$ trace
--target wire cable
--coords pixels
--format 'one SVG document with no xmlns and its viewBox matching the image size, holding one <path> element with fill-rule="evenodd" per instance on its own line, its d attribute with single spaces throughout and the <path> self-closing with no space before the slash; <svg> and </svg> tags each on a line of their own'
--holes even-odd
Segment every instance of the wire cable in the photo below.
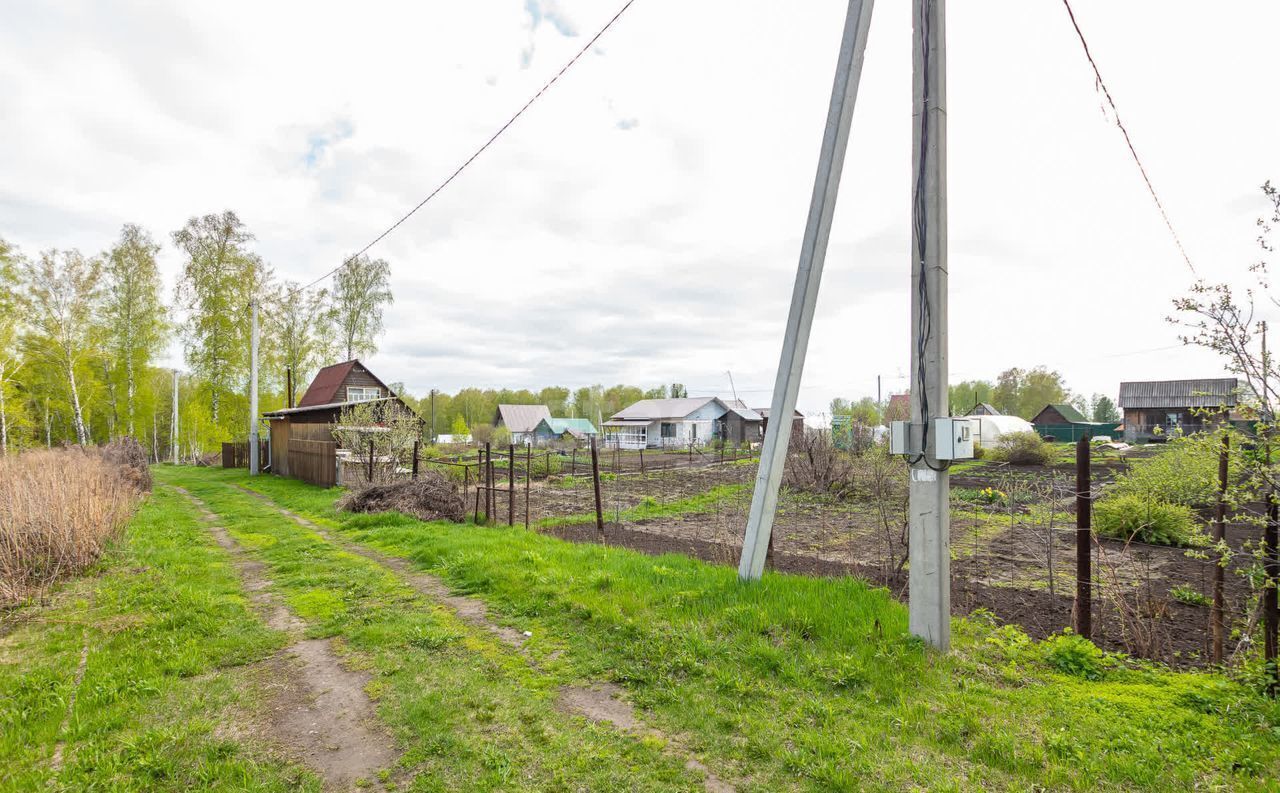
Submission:
<svg viewBox="0 0 1280 793">
<path fill-rule="evenodd" d="M 416 213 L 452 182 L 475 160 L 486 150 L 510 127 L 596 43 L 631 6 L 636 0 L 627 0 L 616 13 L 587 41 L 585 45 L 518 110 L 444 180 L 421 201 L 356 253 L 344 259 L 342 263 L 310 282 L 291 291 L 289 297 L 308 289 L 327 279 L 371 249 Z"/>
<path fill-rule="evenodd" d="M 1171 236 L 1179 252 L 1193 275 L 1198 274 L 1184 247 L 1180 238 L 1173 226 L 1169 216 L 1151 181 L 1126 128 L 1120 118 L 1118 109 L 1108 89 L 1072 10 L 1069 0 L 1062 0 L 1083 49 L 1086 57 L 1095 74 L 1097 87 L 1101 89 L 1109 105 L 1134 161 L 1138 168 L 1149 192 L 1160 213 Z"/>
</svg>

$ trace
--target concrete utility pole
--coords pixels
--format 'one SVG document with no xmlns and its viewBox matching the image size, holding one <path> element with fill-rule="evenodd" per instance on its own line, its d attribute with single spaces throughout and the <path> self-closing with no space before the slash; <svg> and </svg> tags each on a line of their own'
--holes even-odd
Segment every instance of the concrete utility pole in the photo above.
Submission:
<svg viewBox="0 0 1280 793">
<path fill-rule="evenodd" d="M 909 490 L 909 624 L 910 632 L 945 651 L 950 643 L 949 473 L 936 458 L 936 436 L 931 425 L 935 417 L 949 415 L 947 344 L 946 121 L 944 0 L 915 0 L 913 14 L 913 176 L 911 408 L 912 437 L 928 440 L 912 463 Z"/>
<path fill-rule="evenodd" d="M 251 476 L 259 474 L 258 396 L 258 352 L 259 344 L 258 301 L 255 299 L 250 301 L 251 315 L 251 360 L 249 414 L 249 472 Z"/>
<path fill-rule="evenodd" d="M 173 388 L 172 403 L 171 438 L 172 464 L 176 466 L 179 461 L 178 438 L 179 394 L 179 371 L 175 368 L 173 371 Z"/>
<path fill-rule="evenodd" d="M 739 570 L 740 580 L 759 580 L 765 565 L 777 503 L 777 496 L 785 463 L 805 357 L 807 349 L 859 82 L 874 0 L 849 0 L 846 18 L 815 181 L 771 405 L 772 421 L 768 422 L 745 535 Z"/>
</svg>

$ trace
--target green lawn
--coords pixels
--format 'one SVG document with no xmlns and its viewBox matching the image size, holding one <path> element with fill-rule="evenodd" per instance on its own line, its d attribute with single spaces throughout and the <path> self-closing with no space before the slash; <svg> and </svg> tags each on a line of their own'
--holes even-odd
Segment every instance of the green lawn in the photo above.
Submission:
<svg viewBox="0 0 1280 793">
<path fill-rule="evenodd" d="M 1068 638 L 1037 645 L 1015 630 L 976 620 L 955 622 L 955 652 L 940 656 L 906 634 L 906 610 L 883 591 L 852 579 L 817 579 L 770 573 L 756 586 L 739 585 L 734 571 L 678 556 L 649 557 L 623 549 L 576 545 L 520 529 L 425 523 L 398 515 L 342 516 L 332 509 L 338 492 L 236 471 L 157 467 L 157 480 L 185 486 L 212 508 L 233 537 L 261 562 L 277 593 L 308 622 L 308 635 L 331 637 L 348 664 L 372 671 L 368 690 L 403 753 L 395 775 L 406 790 L 698 790 L 703 774 L 684 765 L 690 753 L 740 790 L 1067 790 L 1276 789 L 1280 756 L 1280 707 L 1223 677 L 1133 666 L 1100 657 L 1089 644 Z M 53 777 L 48 767 L 86 631 L 92 647 L 67 746 L 61 786 L 137 789 L 293 789 L 317 782 L 269 753 L 252 735 L 228 736 L 216 724 L 263 706 L 246 666 L 277 651 L 287 639 L 265 628 L 247 607 L 226 556 L 204 536 L 192 510 L 161 484 L 99 576 L 68 583 L 50 607 L 33 608 L 25 625 L 0 642 L 0 779 L 8 789 L 33 789 Z M 489 605 L 492 619 L 531 634 L 525 656 L 424 598 L 397 575 L 297 524 L 231 484 L 250 487 L 350 541 L 402 558 Z M 568 714 L 556 701 L 561 685 L 608 681 L 623 687 L 654 734 L 635 736 Z"/>
</svg>

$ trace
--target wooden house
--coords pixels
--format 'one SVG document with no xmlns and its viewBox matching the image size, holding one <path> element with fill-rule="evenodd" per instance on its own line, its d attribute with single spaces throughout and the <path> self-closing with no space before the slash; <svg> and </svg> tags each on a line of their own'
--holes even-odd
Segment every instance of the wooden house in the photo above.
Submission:
<svg viewBox="0 0 1280 793">
<path fill-rule="evenodd" d="M 535 405 L 521 404 L 517 405 L 499 404 L 496 410 L 493 424 L 494 428 L 505 427 L 510 433 L 512 443 L 521 445 L 534 440 L 534 431 L 542 420 L 552 418 L 549 408 L 545 405 Z"/>
<path fill-rule="evenodd" d="M 705 444 L 718 438 L 736 442 L 757 437 L 763 420 L 755 411 L 741 407 L 733 407 L 716 397 L 696 398 L 643 399 L 613 415 L 604 425 L 607 443 L 627 449 L 676 447 Z"/>
<path fill-rule="evenodd" d="M 313 441 L 336 442 L 332 430 L 343 410 L 362 403 L 377 403 L 381 409 L 413 411 L 402 399 L 357 359 L 325 367 L 319 371 L 296 406 L 263 413 L 270 423 L 269 440 L 270 472 L 285 476 L 291 476 L 289 457 L 291 441 Z"/>
<path fill-rule="evenodd" d="M 531 442 L 536 445 L 543 446 L 555 441 L 578 443 L 587 443 L 593 437 L 599 434 L 597 429 L 590 420 L 583 418 L 542 418 L 531 433 Z"/>
<path fill-rule="evenodd" d="M 1120 383 L 1119 406 L 1123 412 L 1125 440 L 1130 443 L 1167 439 L 1170 435 L 1189 434 L 1236 419 L 1235 412 L 1240 405 L 1241 387 L 1236 377 L 1210 379 L 1124 382 Z"/>
</svg>

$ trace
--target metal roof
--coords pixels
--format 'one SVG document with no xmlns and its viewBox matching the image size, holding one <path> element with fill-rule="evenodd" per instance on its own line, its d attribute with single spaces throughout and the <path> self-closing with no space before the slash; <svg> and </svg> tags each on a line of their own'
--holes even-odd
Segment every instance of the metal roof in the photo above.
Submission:
<svg viewBox="0 0 1280 793">
<path fill-rule="evenodd" d="M 728 409 L 740 416 L 743 420 L 750 421 L 763 421 L 763 416 L 754 410 L 747 407 L 745 402 L 741 400 L 722 400 Z"/>
<path fill-rule="evenodd" d="M 611 419 L 643 419 L 647 420 L 668 419 L 682 419 L 707 404 L 714 401 L 727 408 L 725 404 L 715 397 L 691 398 L 643 399 L 614 414 Z"/>
<path fill-rule="evenodd" d="M 399 397 L 392 396 L 374 399 L 338 402 L 314 405 L 309 405 L 292 408 L 284 408 L 263 413 L 264 417 L 270 418 L 315 412 L 364 404 L 393 401 L 401 401 Z"/>
<path fill-rule="evenodd" d="M 603 423 L 605 427 L 620 427 L 647 426 L 651 421 L 647 419 L 612 419 Z"/>
<path fill-rule="evenodd" d="M 1049 403 L 1037 416 L 1037 417 L 1045 411 L 1051 408 L 1058 412 L 1068 423 L 1089 423 L 1089 420 L 1075 407 L 1067 403 Z"/>
<path fill-rule="evenodd" d="M 393 391 L 358 359 L 353 359 L 348 361 L 328 366 L 319 370 L 298 403 L 298 407 L 306 407 L 333 404 L 339 388 L 357 365 L 376 382 L 390 394 L 394 396 Z"/>
<path fill-rule="evenodd" d="M 772 408 L 770 407 L 754 408 L 753 410 L 757 413 L 764 419 L 767 419 Z M 798 409 L 794 411 L 793 418 L 804 418 L 803 414 Z"/>
<path fill-rule="evenodd" d="M 506 405 L 500 404 L 497 409 L 498 413 L 498 423 L 513 433 L 525 433 L 532 432 L 541 420 L 551 418 L 550 409 L 545 405 Z"/>
<path fill-rule="evenodd" d="M 561 435 L 567 432 L 577 438 L 584 438 L 590 435 L 599 434 L 596 428 L 587 418 L 544 418 L 539 423 L 538 427 L 545 423 L 552 434 Z"/>
<path fill-rule="evenodd" d="M 1236 377 L 1207 379 L 1127 382 L 1120 383 L 1119 408 L 1233 407 L 1238 404 L 1239 382 Z"/>
</svg>

